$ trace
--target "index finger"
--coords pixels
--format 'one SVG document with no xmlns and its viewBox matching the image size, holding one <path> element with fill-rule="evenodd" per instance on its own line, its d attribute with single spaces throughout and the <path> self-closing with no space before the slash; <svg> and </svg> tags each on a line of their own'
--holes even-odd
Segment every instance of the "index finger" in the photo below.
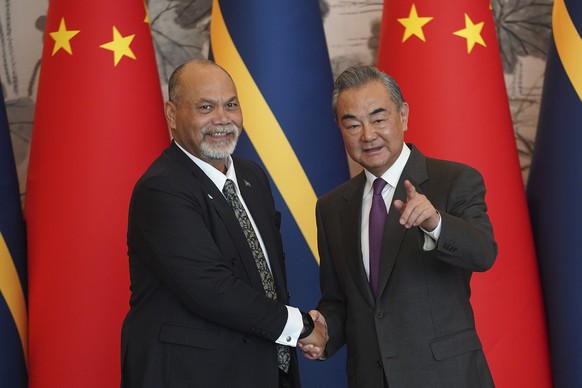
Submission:
<svg viewBox="0 0 582 388">
<path fill-rule="evenodd" d="M 404 182 L 404 186 L 406 190 L 407 196 L 411 198 L 415 196 L 416 194 L 416 189 L 414 185 L 408 180 L 405 180 Z"/>
</svg>

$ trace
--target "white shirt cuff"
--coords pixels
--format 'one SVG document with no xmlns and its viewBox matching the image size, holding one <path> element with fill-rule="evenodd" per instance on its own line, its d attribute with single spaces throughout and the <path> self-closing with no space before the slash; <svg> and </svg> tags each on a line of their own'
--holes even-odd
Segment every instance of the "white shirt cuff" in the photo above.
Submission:
<svg viewBox="0 0 582 388">
<path fill-rule="evenodd" d="M 289 306 L 286 306 L 288 311 L 288 317 L 287 322 L 280 336 L 275 342 L 279 344 L 289 346 L 296 347 L 298 339 L 303 329 L 303 319 L 300 310 L 297 308 Z"/>
<path fill-rule="evenodd" d="M 436 248 L 436 244 L 440 236 L 442 225 L 442 218 L 439 213 L 439 222 L 437 226 L 433 231 L 429 232 L 424 229 L 425 228 L 420 227 L 421 229 L 424 233 L 424 242 L 423 249 L 424 251 L 428 251 L 432 250 Z"/>
</svg>

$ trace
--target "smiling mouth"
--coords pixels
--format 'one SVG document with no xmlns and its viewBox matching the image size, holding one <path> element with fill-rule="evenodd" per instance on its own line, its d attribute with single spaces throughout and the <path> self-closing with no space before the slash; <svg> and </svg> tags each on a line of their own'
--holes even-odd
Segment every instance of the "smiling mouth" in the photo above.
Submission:
<svg viewBox="0 0 582 388">
<path fill-rule="evenodd" d="M 234 133 L 230 131 L 226 132 L 214 132 L 205 134 L 205 136 L 215 139 L 220 139 L 234 136 Z"/>
<path fill-rule="evenodd" d="M 369 148 L 362 150 L 366 153 L 370 153 L 380 151 L 382 147 L 380 146 L 377 147 Z"/>
</svg>

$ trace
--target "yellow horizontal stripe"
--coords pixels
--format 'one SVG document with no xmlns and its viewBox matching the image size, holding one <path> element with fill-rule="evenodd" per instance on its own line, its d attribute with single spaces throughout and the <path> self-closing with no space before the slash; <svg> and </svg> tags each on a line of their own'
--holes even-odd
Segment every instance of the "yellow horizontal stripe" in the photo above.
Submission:
<svg viewBox="0 0 582 388">
<path fill-rule="evenodd" d="M 563 0 L 555 0 L 554 4 L 552 21 L 553 25 L 553 33 L 557 51 L 568 76 L 580 99 L 582 102 L 582 39 L 575 26 L 570 16 Z"/>
<path fill-rule="evenodd" d="M 267 169 L 292 214 L 312 253 L 319 264 L 319 258 L 317 252 L 315 209 L 317 198 L 308 178 L 281 127 L 248 70 L 232 40 L 224 21 L 218 1 L 214 0 L 210 35 L 212 48 L 215 61 L 228 71 L 236 83 L 240 102 L 244 113 L 245 129 L 249 138 Z"/>
<path fill-rule="evenodd" d="M 16 268 L 6 243 L 0 232 L 0 290 L 6 302 L 17 327 L 27 367 L 28 369 L 28 354 L 27 331 L 27 317 L 26 304 L 22 287 Z"/>
</svg>

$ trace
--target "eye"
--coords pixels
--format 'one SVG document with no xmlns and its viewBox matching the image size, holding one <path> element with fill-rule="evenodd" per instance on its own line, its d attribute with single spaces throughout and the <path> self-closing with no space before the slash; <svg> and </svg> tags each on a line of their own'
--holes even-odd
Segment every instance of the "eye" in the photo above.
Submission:
<svg viewBox="0 0 582 388">
<path fill-rule="evenodd" d="M 226 108 L 230 110 L 232 110 L 238 108 L 238 103 L 232 102 L 230 102 L 226 104 Z"/>
<path fill-rule="evenodd" d="M 208 104 L 204 104 L 206 105 L 202 105 L 198 107 L 198 109 L 204 111 L 208 111 L 212 110 L 212 105 Z"/>
<path fill-rule="evenodd" d="M 344 125 L 344 128 L 348 131 L 354 131 L 360 128 L 362 126 L 358 123 L 348 123 Z"/>
</svg>

